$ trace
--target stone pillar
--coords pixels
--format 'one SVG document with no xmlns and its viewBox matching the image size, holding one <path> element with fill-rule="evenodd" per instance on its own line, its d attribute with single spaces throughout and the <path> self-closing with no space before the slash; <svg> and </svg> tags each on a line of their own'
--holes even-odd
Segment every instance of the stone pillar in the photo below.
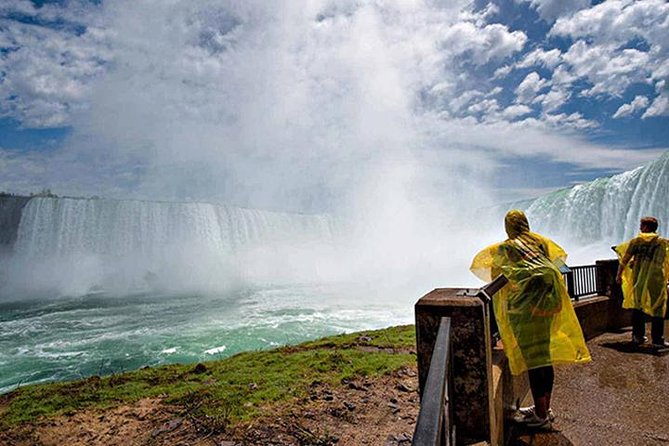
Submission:
<svg viewBox="0 0 669 446">
<path fill-rule="evenodd" d="M 453 409 L 453 420 L 459 444 L 468 442 L 485 441 L 490 442 L 494 437 L 491 404 L 492 386 L 491 347 L 489 318 L 485 306 L 479 298 L 458 295 L 461 289 L 436 289 L 424 296 L 416 303 L 415 307 L 419 384 L 421 395 L 425 385 L 440 318 L 451 317 L 452 393 L 449 403 Z"/>
<path fill-rule="evenodd" d="M 631 311 L 622 308 L 623 296 L 621 286 L 615 282 L 618 266 L 618 260 L 611 259 L 609 260 L 600 260 L 596 261 L 598 287 L 599 291 L 609 297 L 608 318 L 608 328 L 612 330 L 618 330 L 623 327 L 631 326 Z"/>
</svg>

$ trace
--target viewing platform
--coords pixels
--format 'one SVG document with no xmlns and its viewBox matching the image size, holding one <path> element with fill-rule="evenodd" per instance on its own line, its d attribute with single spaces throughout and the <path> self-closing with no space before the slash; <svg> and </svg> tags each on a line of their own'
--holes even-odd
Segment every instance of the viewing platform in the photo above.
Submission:
<svg viewBox="0 0 669 446">
<path fill-rule="evenodd" d="M 636 346 L 631 343 L 631 312 L 622 308 L 622 292 L 614 281 L 618 261 L 606 260 L 593 265 L 573 268 L 565 272 L 565 280 L 593 360 L 585 364 L 556 368 L 555 387 L 552 406 L 557 418 L 551 431 L 533 431 L 513 423 L 512 416 L 517 406 L 532 405 L 526 373 L 519 376 L 511 376 L 502 347 L 495 335 L 496 327 L 489 299 L 503 284 L 493 282 L 478 290 L 436 289 L 421 298 L 415 305 L 419 384 L 421 392 L 421 407 L 412 444 L 422 446 L 447 445 L 665 445 L 669 444 L 669 429 L 666 416 L 669 410 L 669 355 L 648 345 Z M 669 324 L 665 322 L 665 336 L 669 338 Z"/>
<path fill-rule="evenodd" d="M 587 341 L 593 361 L 587 364 L 571 367 L 556 367 L 556 381 L 552 406 L 557 417 L 554 426 L 554 432 L 533 432 L 514 429 L 510 432 L 508 444 L 512 446 L 543 445 L 565 446 L 574 445 L 623 445 L 666 446 L 669 442 L 669 422 L 666 417 L 669 410 L 669 356 L 656 354 L 649 346 L 636 347 L 630 344 L 631 330 L 622 330 L 615 333 L 605 333 Z M 665 337 L 669 337 L 669 323 L 665 322 Z M 531 396 L 524 403 L 530 404 Z"/>
</svg>

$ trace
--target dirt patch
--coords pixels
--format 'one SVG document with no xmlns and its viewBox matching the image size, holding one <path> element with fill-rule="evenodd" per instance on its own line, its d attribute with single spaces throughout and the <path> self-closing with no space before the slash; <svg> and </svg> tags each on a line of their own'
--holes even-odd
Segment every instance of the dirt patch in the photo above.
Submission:
<svg viewBox="0 0 669 446">
<path fill-rule="evenodd" d="M 317 382 L 311 384 L 308 397 L 287 405 L 271 408 L 270 415 L 256 419 L 251 423 L 230 426 L 205 419 L 184 408 L 166 404 L 159 398 L 142 400 L 134 404 L 103 410 L 86 410 L 14 428 L 0 434 L 0 445 L 32 446 L 37 445 L 105 445 L 115 446 L 144 445 L 149 446 L 168 445 L 172 446 L 185 445 L 231 446 L 240 445 L 312 445 L 317 446 L 340 445 L 352 446 L 367 445 L 410 445 L 419 406 L 417 374 L 415 367 L 405 367 L 389 376 L 348 381 L 332 386 Z"/>
</svg>

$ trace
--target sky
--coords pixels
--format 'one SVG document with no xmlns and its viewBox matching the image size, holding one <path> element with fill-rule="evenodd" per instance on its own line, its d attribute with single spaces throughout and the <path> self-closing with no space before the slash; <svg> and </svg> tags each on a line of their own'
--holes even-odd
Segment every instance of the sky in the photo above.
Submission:
<svg viewBox="0 0 669 446">
<path fill-rule="evenodd" d="M 245 206 L 309 212 L 331 211 L 349 205 L 352 197 L 383 189 L 413 202 L 427 196 L 457 202 L 516 200 L 630 169 L 658 158 L 669 146 L 669 3 L 664 1 L 510 0 L 489 1 L 436 0 L 186 1 L 171 0 L 59 1 L 0 0 L 0 190 L 22 193 L 48 188 L 61 195 L 223 202 Z"/>
</svg>

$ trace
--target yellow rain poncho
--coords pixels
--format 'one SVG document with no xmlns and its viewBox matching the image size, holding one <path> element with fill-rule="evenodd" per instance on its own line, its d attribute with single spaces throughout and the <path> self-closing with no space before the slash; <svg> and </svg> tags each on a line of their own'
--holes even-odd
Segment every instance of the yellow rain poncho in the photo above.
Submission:
<svg viewBox="0 0 669 446">
<path fill-rule="evenodd" d="M 653 317 L 664 317 L 666 313 L 667 301 L 667 282 L 669 278 L 669 240 L 660 237 L 655 233 L 645 233 L 641 232 L 636 238 L 615 247 L 621 263 L 627 262 L 622 272 L 623 308 L 640 310 Z"/>
<path fill-rule="evenodd" d="M 522 211 L 514 210 L 506 214 L 505 225 L 509 239 L 488 247 L 476 255 L 470 268 L 475 275 L 485 281 L 489 281 L 501 274 L 505 275 L 510 282 L 493 296 L 494 311 L 512 374 L 517 375 L 526 370 L 562 363 L 590 362 L 590 355 L 585 343 L 581 328 L 568 295 L 562 275 L 556 264 L 563 264 L 567 256 L 563 249 L 549 239 L 529 230 L 527 219 Z"/>
</svg>

